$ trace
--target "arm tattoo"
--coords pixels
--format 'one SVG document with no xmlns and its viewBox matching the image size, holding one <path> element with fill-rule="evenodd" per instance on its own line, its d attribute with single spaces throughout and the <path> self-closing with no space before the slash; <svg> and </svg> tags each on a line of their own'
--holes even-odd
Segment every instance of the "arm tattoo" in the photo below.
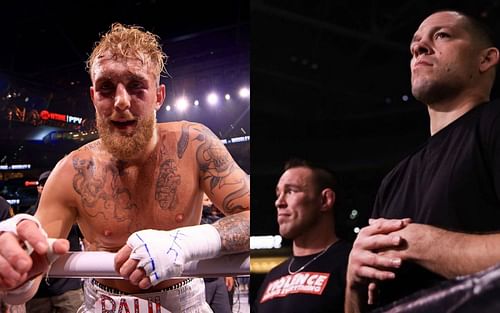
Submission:
<svg viewBox="0 0 500 313">
<path fill-rule="evenodd" d="M 220 140 L 206 127 L 200 124 L 199 127 L 194 128 L 198 133 L 193 140 L 201 142 L 196 151 L 196 156 L 202 175 L 202 180 L 209 180 L 210 190 L 213 194 L 214 189 L 232 185 L 236 190 L 228 194 L 223 201 L 222 209 L 225 213 L 230 214 L 240 212 L 249 208 L 244 208 L 237 204 L 237 200 L 248 195 L 248 185 L 245 177 L 241 177 L 237 175 L 233 175 L 237 169 L 236 163 L 232 160 L 231 156 Z"/>
<path fill-rule="evenodd" d="M 227 214 L 231 214 L 250 209 L 239 205 L 237 200 L 249 195 L 249 190 L 246 178 L 239 175 L 234 175 L 238 168 L 231 156 L 220 140 L 213 134 L 211 130 L 201 124 L 186 123 L 182 125 L 181 135 L 177 143 L 177 154 L 180 160 L 184 154 L 189 144 L 190 130 L 194 130 L 195 134 L 192 141 L 199 143 L 196 149 L 196 158 L 200 168 L 201 178 L 204 181 L 209 180 L 210 193 L 213 193 L 216 188 L 220 189 L 226 186 L 232 185 L 233 191 L 228 194 L 223 201 L 221 209 Z"/>
<path fill-rule="evenodd" d="M 182 158 L 187 148 L 189 141 L 189 128 L 193 126 L 192 124 L 183 124 L 182 127 L 181 131 L 181 135 L 177 144 L 177 154 L 179 159 L 183 159 Z"/>
<path fill-rule="evenodd" d="M 250 224 L 248 218 L 237 214 L 233 215 L 227 216 L 219 220 L 212 224 L 218 231 L 221 237 L 222 247 L 222 253 L 231 253 L 247 251 L 249 250 L 249 244 Z"/>
<path fill-rule="evenodd" d="M 225 197 L 222 207 L 224 208 L 224 212 L 228 214 L 230 214 L 243 211 L 245 210 L 249 210 L 249 208 L 248 207 L 244 207 L 234 202 L 236 200 L 245 196 L 249 193 L 249 189 L 247 181 L 245 178 L 241 178 L 239 182 L 242 186 L 237 190 L 231 193 Z"/>
</svg>

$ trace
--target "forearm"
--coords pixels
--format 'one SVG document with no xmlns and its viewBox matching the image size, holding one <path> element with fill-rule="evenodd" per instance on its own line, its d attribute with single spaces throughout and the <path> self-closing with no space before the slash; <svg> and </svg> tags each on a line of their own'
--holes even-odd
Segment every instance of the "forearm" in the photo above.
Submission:
<svg viewBox="0 0 500 313">
<path fill-rule="evenodd" d="M 221 239 L 221 253 L 226 254 L 249 251 L 250 233 L 250 215 L 249 211 L 245 211 L 239 213 L 227 216 L 219 220 L 212 225 L 216 228 L 220 235 Z"/>
<path fill-rule="evenodd" d="M 362 297 L 358 290 L 356 290 L 347 286 L 345 295 L 344 312 L 347 313 L 360 313 L 364 311 L 364 306 L 366 306 L 367 301 L 367 297 Z M 367 292 L 365 292 L 366 296 Z"/>
<path fill-rule="evenodd" d="M 117 254 L 115 258 L 115 266 L 117 270 L 124 278 L 129 279 L 137 267 L 142 268 L 149 282 L 139 277 L 134 277 L 134 284 L 146 289 L 150 284 L 155 285 L 166 279 L 180 276 L 185 263 L 192 261 L 213 258 L 225 253 L 230 254 L 249 250 L 249 212 L 242 212 L 221 219 L 213 224 L 208 224 L 183 227 L 168 231 L 164 231 L 149 229 L 138 231 L 129 236 L 127 243 Z M 132 259 L 139 262 L 128 262 Z"/>
<path fill-rule="evenodd" d="M 500 261 L 500 251 L 498 248 L 500 241 L 500 233 L 496 234 L 470 234 L 454 232 L 427 225 L 419 224 L 413 224 L 411 228 L 415 228 L 412 232 L 411 236 L 408 236 L 408 249 L 406 253 L 405 259 L 412 261 L 438 274 L 451 278 L 462 275 L 466 275 L 483 270 L 495 264 Z"/>
</svg>

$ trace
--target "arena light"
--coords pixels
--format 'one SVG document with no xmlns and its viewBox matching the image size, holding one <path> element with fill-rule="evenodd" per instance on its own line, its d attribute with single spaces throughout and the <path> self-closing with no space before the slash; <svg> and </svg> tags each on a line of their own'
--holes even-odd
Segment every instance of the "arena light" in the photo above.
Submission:
<svg viewBox="0 0 500 313">
<path fill-rule="evenodd" d="M 217 104 L 219 99 L 217 94 L 214 92 L 210 92 L 212 93 L 208 94 L 207 98 L 207 102 L 211 105 L 215 105 Z"/>
<path fill-rule="evenodd" d="M 0 165 L 0 170 L 18 170 L 31 169 L 31 164 L 14 164 L 10 165 Z"/>
<path fill-rule="evenodd" d="M 194 102 L 195 107 L 196 106 L 199 106 L 199 100 L 196 99 Z"/>
<path fill-rule="evenodd" d="M 250 239 L 250 249 L 277 249 L 281 248 L 282 244 L 282 237 L 279 235 L 269 235 L 267 236 L 251 236 Z"/>
<path fill-rule="evenodd" d="M 249 142 L 250 140 L 250 136 L 242 136 L 240 137 L 234 137 L 226 139 L 221 139 L 221 142 L 224 144 L 228 144 L 242 142 Z"/>
<path fill-rule="evenodd" d="M 245 87 L 241 88 L 240 88 L 239 92 L 239 96 L 242 98 L 249 98 L 250 94 L 250 92 L 249 88 Z"/>
<path fill-rule="evenodd" d="M 225 100 L 228 101 L 231 99 L 231 98 L 230 94 L 225 94 Z"/>
<path fill-rule="evenodd" d="M 175 103 L 175 106 L 179 112 L 183 112 L 187 109 L 189 104 L 187 99 L 184 97 L 180 97 L 182 98 L 177 99 Z"/>
<path fill-rule="evenodd" d="M 167 110 L 165 111 L 170 111 L 171 110 L 171 106 L 169 105 L 167 105 L 165 109 Z"/>
</svg>

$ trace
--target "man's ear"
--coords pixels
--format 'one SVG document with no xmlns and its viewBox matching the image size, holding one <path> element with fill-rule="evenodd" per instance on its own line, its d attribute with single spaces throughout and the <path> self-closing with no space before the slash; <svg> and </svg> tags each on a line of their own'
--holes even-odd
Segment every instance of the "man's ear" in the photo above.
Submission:
<svg viewBox="0 0 500 313">
<path fill-rule="evenodd" d="M 485 72 L 499 63 L 499 51 L 496 47 L 491 47 L 484 50 L 483 50 L 479 67 L 479 69 L 481 73 Z"/>
<path fill-rule="evenodd" d="M 334 204 L 336 199 L 336 195 L 334 191 L 330 188 L 326 188 L 321 191 L 321 211 L 326 211 L 331 210 Z"/>
<path fill-rule="evenodd" d="M 95 94 L 95 90 L 92 85 L 90 88 L 90 96 L 91 100 L 95 107 L 94 100 Z"/>
</svg>

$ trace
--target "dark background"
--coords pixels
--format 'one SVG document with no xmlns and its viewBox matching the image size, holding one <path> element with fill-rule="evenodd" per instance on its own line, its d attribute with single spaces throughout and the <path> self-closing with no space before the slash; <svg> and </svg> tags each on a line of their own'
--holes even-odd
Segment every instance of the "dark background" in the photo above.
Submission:
<svg viewBox="0 0 500 313">
<path fill-rule="evenodd" d="M 324 163 L 337 172 L 344 190 L 343 205 L 337 207 L 337 227 L 341 236 L 352 241 L 355 237 L 354 228 L 366 225 L 377 189 L 383 177 L 396 163 L 423 143 L 430 134 L 426 107 L 411 96 L 409 63 L 410 59 L 409 43 L 420 22 L 429 14 L 438 9 L 451 8 L 464 11 L 482 19 L 500 35 L 500 0 L 464 1 L 301 1 L 251 0 L 252 50 L 251 58 L 252 106 L 251 118 L 253 131 L 252 144 L 252 234 L 278 234 L 275 204 L 275 187 L 285 161 L 293 155 Z M 257 289 L 263 276 L 255 274 L 252 278 L 253 292 Z M 493 94 L 498 95 L 498 82 Z"/>
<path fill-rule="evenodd" d="M 171 77 L 163 77 L 167 87 L 167 105 L 185 91 L 200 90 L 232 82 L 237 85 L 251 74 L 251 126 L 247 103 L 212 111 L 205 110 L 191 111 L 190 115 L 161 112 L 160 121 L 190 119 L 207 123 L 221 138 L 242 135 L 241 128 L 249 135 L 252 127 L 251 150 L 252 234 L 278 234 L 274 204 L 274 190 L 284 162 L 290 157 L 297 156 L 325 162 L 339 174 L 345 196 L 344 206 L 338 208 L 339 230 L 344 237 L 353 240 L 353 227 L 365 225 L 378 185 L 385 174 L 403 157 L 428 138 L 427 112 L 424 106 L 411 98 L 409 81 L 409 41 L 420 22 L 429 12 L 442 8 L 457 8 L 482 17 L 500 35 L 500 0 L 458 1 L 349 1 L 261 0 L 241 1 L 162 1 L 158 0 L 66 1 L 10 1 L 1 5 L 0 18 L 2 45 L 0 56 L 0 114 L 10 105 L 22 105 L 32 109 L 44 109 L 91 119 L 95 115 L 88 94 L 89 81 L 84 62 L 99 34 L 108 30 L 111 23 L 117 21 L 129 24 L 138 24 L 159 35 L 170 58 L 167 66 Z M 26 179 L 36 179 L 39 173 L 52 167 L 59 158 L 83 142 L 61 141 L 34 142 L 30 139 L 34 126 L 7 120 L 2 116 L 0 120 L 0 164 L 10 164 L 29 161 L 35 167 L 19 180 L 9 180 L 8 184 L 19 184 Z M 250 173 L 249 146 L 243 145 L 231 151 L 243 167 Z M 261 277 L 256 275 L 252 277 L 252 293 L 258 287 Z M 6 99 L 13 91 L 22 95 Z M 8 181 L 1 179 L 1 189 Z M 359 214 L 350 217 L 355 208 Z M 496 97 L 499 83 L 493 92 Z"/>
<path fill-rule="evenodd" d="M 38 0 L 34 1 L 6 1 L 0 7 L 0 37 L 2 42 L 0 52 L 0 165 L 31 163 L 31 170 L 0 171 L 0 194 L 8 199 L 21 198 L 20 211 L 31 204 L 36 198 L 36 187 L 23 185 L 27 181 L 36 181 L 40 173 L 51 168 L 68 152 L 97 137 L 87 134 L 92 127 L 95 113 L 89 95 L 90 80 L 85 67 L 86 61 L 100 35 L 108 31 L 113 22 L 140 26 L 160 36 L 164 50 L 169 57 L 167 65 L 168 74 L 161 79 L 166 86 L 167 98 L 157 115 L 159 122 L 185 119 L 204 123 L 222 139 L 244 136 L 250 136 L 250 101 L 237 97 L 237 88 L 250 85 L 250 31 L 248 2 L 227 0 L 214 2 L 141 0 L 61 1 Z M 81 127 L 51 121 L 34 123 L 28 118 L 22 120 L 16 117 L 15 112 L 24 108 L 27 116 L 33 111 L 40 112 L 44 110 L 83 118 L 85 122 Z M 245 171 L 250 172 L 250 143 L 228 144 L 230 152 Z M 222 97 L 218 106 L 210 107 L 205 100 L 206 93 L 213 90 L 231 94 L 231 101 L 225 101 Z M 181 95 L 189 96 L 190 107 L 185 113 L 179 113 L 174 109 L 166 111 L 167 104 L 174 108 L 174 101 Z M 72 135 L 86 133 L 86 137 L 76 141 Z M 195 98 L 201 101 L 197 108 L 192 103 Z M 9 121 L 8 114 L 13 111 L 15 117 Z"/>
<path fill-rule="evenodd" d="M 260 0 L 251 2 L 252 50 L 251 58 L 252 104 L 251 118 L 253 131 L 252 146 L 252 232 L 256 234 L 277 234 L 277 226 L 275 221 L 274 190 L 284 162 L 290 157 L 297 156 L 319 161 L 325 163 L 338 173 L 345 189 L 345 219 L 354 208 L 362 213 L 357 220 L 362 224 L 370 210 L 374 195 L 382 177 L 402 158 L 427 139 L 429 126 L 425 105 L 417 102 L 411 95 L 409 68 L 410 57 L 409 42 L 422 19 L 438 8 L 457 8 L 482 17 L 500 33 L 500 1 L 454 1 L 367 1 L 363 2 L 339 1 L 296 1 L 283 5 L 282 1 Z"/>
</svg>

